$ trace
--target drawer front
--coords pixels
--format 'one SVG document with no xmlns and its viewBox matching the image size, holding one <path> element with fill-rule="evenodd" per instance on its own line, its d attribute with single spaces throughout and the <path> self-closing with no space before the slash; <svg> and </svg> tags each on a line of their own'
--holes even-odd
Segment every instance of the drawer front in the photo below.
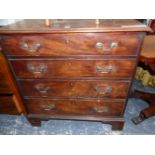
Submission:
<svg viewBox="0 0 155 155">
<path fill-rule="evenodd" d="M 13 99 L 13 96 L 11 95 L 5 96 L 1 96 L 0 94 L 0 114 L 18 114 L 19 113 L 15 105 L 15 103 Z"/>
<path fill-rule="evenodd" d="M 7 55 L 12 56 L 32 56 L 30 55 L 37 56 L 56 56 L 77 55 L 136 55 L 138 50 L 137 50 L 139 45 L 139 41 L 141 38 L 140 34 L 136 33 L 128 34 L 129 33 L 124 34 L 98 33 L 72 33 L 68 34 L 62 34 L 40 35 L 11 35 L 3 36 L 2 40 L 3 46 Z"/>
<path fill-rule="evenodd" d="M 72 115 L 77 116 L 75 115 L 85 116 L 89 115 L 100 116 L 120 116 L 123 112 L 124 104 L 124 100 L 82 100 L 67 100 L 61 99 L 63 100 L 49 99 L 25 99 L 24 101 L 28 111 L 28 113 L 33 114 L 40 114 L 50 115 Z"/>
<path fill-rule="evenodd" d="M 71 97 L 78 98 L 95 97 L 93 98 L 100 97 L 107 97 L 114 98 L 118 97 L 119 98 L 123 98 L 127 96 L 129 86 L 129 82 L 127 81 L 123 81 L 99 80 L 51 80 L 40 80 L 34 79 L 32 80 L 19 80 L 19 85 L 24 96 L 35 97 Z"/>
<path fill-rule="evenodd" d="M 41 60 L 37 59 L 39 60 L 14 60 L 10 61 L 14 69 L 14 71 L 17 77 L 22 78 L 40 78 L 65 77 L 115 77 L 127 78 L 131 77 L 135 67 L 136 62 L 135 59 L 113 59 L 87 60 L 77 60 L 79 59 L 71 60 L 59 60 L 47 59 Z"/>
</svg>

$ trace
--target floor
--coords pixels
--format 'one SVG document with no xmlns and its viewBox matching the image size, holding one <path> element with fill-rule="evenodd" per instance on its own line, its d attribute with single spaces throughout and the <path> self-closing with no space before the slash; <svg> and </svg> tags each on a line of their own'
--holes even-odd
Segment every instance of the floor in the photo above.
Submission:
<svg viewBox="0 0 155 155">
<path fill-rule="evenodd" d="M 132 98 L 130 99 L 129 99 L 125 113 L 125 125 L 123 130 L 121 131 L 111 131 L 111 126 L 107 124 L 103 124 L 99 122 L 78 121 L 73 121 L 55 120 L 43 121 L 41 127 L 32 127 L 24 117 L 23 115 L 19 116 L 4 115 L 0 115 L 0 134 L 3 135 L 115 135 L 119 134 L 124 135 L 141 135 L 145 134 L 146 135 L 155 134 L 155 117 L 152 117 L 146 120 L 140 124 L 138 125 L 134 125 L 130 119 L 138 115 L 141 110 L 147 106 L 146 102 L 140 99 L 136 99 Z M 139 88 L 142 86 L 138 83 L 134 84 Z"/>
</svg>

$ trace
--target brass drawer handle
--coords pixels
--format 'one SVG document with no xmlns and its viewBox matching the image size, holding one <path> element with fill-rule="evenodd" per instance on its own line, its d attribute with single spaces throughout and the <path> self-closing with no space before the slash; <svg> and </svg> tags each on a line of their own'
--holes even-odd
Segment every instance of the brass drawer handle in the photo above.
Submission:
<svg viewBox="0 0 155 155">
<path fill-rule="evenodd" d="M 97 42 L 96 44 L 96 48 L 101 49 L 104 47 L 104 43 L 102 42 Z"/>
<path fill-rule="evenodd" d="M 33 52 L 32 53 L 37 51 L 41 46 L 40 43 L 36 43 L 32 46 L 28 45 L 29 44 L 25 42 L 21 44 L 20 48 L 21 48 L 29 52 Z"/>
<path fill-rule="evenodd" d="M 45 85 L 41 83 L 36 85 L 35 84 L 34 88 L 41 93 L 44 94 L 49 93 L 47 92 L 52 89 L 51 88 L 50 86 L 45 86 Z"/>
<path fill-rule="evenodd" d="M 93 111 L 100 113 L 108 113 L 109 112 L 109 108 L 105 106 L 101 106 L 103 107 L 95 107 L 91 108 L 93 109 Z"/>
<path fill-rule="evenodd" d="M 113 48 L 118 47 L 118 42 L 113 42 L 110 44 L 110 48 Z"/>
<path fill-rule="evenodd" d="M 110 86 L 103 86 L 105 87 L 101 86 L 103 87 L 95 86 L 94 89 L 97 93 L 98 94 L 104 94 L 102 95 L 108 94 L 112 92 L 112 87 Z"/>
<path fill-rule="evenodd" d="M 113 70 L 113 66 L 111 65 L 105 66 L 101 66 L 97 65 L 96 68 L 96 72 L 99 73 L 107 74 L 111 72 Z"/>
<path fill-rule="evenodd" d="M 101 42 L 97 42 L 96 45 L 95 45 L 97 49 L 109 50 L 117 47 L 118 46 L 118 42 L 111 42 L 109 46 L 109 48 L 107 48 L 105 47 L 105 43 Z"/>
<path fill-rule="evenodd" d="M 36 74 L 41 74 L 46 72 L 47 70 L 47 66 L 44 64 L 40 64 L 37 66 L 36 66 L 32 64 L 27 64 L 27 69 L 28 71 L 33 73 Z"/>
<path fill-rule="evenodd" d="M 41 105 L 41 109 L 42 108 L 47 111 L 49 111 L 55 108 L 56 107 L 55 104 L 43 104 L 45 105 Z"/>
</svg>

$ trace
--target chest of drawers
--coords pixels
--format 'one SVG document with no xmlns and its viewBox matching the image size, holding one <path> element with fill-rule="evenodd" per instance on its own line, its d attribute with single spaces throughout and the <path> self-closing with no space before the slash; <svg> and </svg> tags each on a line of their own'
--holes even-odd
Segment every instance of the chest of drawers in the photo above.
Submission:
<svg viewBox="0 0 155 155">
<path fill-rule="evenodd" d="M 0 30 L 1 38 L 1 45 L 10 65 L 10 67 L 14 75 L 22 97 L 27 119 L 34 125 L 40 125 L 41 120 L 54 119 L 69 119 L 82 120 L 99 121 L 111 124 L 113 129 L 122 129 L 124 122 L 123 114 L 124 114 L 130 88 L 134 75 L 138 57 L 141 47 L 145 32 L 150 30 L 146 26 L 134 20 L 100 20 L 100 23 L 96 25 L 94 20 L 52 20 L 52 24 L 51 27 L 46 27 L 43 20 L 25 20 L 15 24 L 1 28 Z"/>
</svg>

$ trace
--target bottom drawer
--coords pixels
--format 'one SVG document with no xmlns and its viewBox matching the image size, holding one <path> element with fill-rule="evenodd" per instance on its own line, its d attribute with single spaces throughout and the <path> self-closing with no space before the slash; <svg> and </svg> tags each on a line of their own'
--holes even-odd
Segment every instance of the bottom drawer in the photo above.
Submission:
<svg viewBox="0 0 155 155">
<path fill-rule="evenodd" d="M 19 114 L 18 110 L 17 109 L 12 95 L 7 95 L 9 96 L 0 96 L 0 114 Z"/>
<path fill-rule="evenodd" d="M 29 114 L 41 114 L 50 115 L 72 115 L 77 116 L 81 115 L 90 116 L 121 116 L 123 112 L 124 104 L 125 100 L 110 100 L 106 99 L 102 100 L 82 100 L 64 99 L 25 99 L 24 101 L 27 108 Z"/>
</svg>

